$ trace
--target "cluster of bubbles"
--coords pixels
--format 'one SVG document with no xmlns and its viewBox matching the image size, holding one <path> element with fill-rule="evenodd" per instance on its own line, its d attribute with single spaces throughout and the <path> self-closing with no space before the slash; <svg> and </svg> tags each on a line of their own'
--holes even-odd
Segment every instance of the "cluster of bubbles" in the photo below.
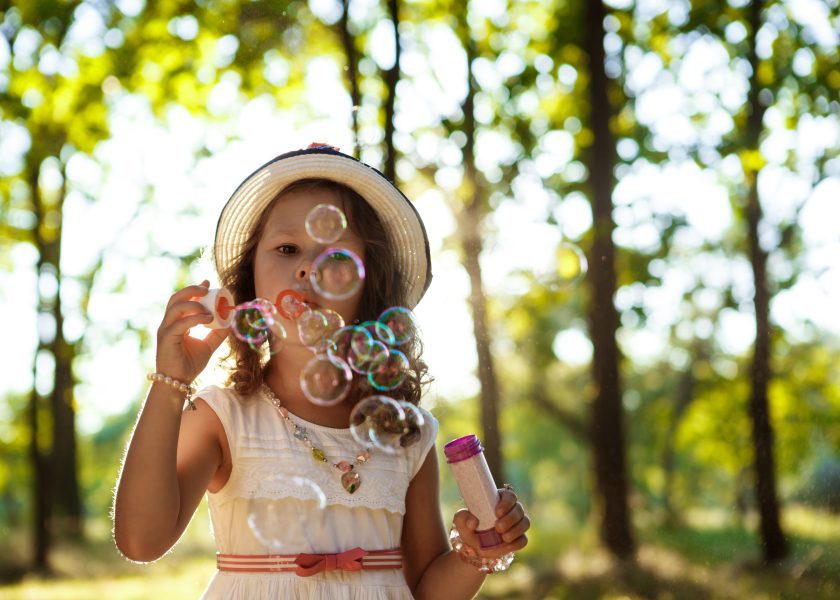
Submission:
<svg viewBox="0 0 840 600">
<path fill-rule="evenodd" d="M 295 324 L 301 344 L 313 351 L 313 357 L 300 372 L 300 387 L 306 399 L 319 406 L 333 406 L 343 401 L 351 393 L 355 381 L 372 393 L 354 405 L 350 418 L 350 434 L 363 447 L 394 453 L 417 442 L 424 424 L 423 414 L 416 405 L 384 395 L 403 384 L 409 368 L 409 361 L 404 350 L 413 342 L 417 328 L 416 318 L 408 308 L 395 306 L 383 311 L 375 320 L 347 325 L 340 314 L 327 308 L 312 308 L 297 290 L 288 289 L 280 292 L 274 303 L 261 298 L 235 306 L 231 325 L 234 335 L 258 351 L 268 341 L 271 354 L 278 352 L 287 336 L 282 322 Z M 283 474 L 260 481 L 260 491 L 248 503 L 248 524 L 258 541 L 272 554 L 295 552 L 316 543 L 324 528 L 325 494 L 315 482 L 298 474 Z M 310 273 L 310 285 L 318 295 L 331 300 L 347 299 L 358 291 L 366 276 L 361 259 L 351 251 L 328 246 L 340 238 L 347 225 L 345 215 L 335 206 L 323 204 L 313 208 L 306 218 L 305 226 L 309 237 L 329 247 L 313 261 Z M 290 514 L 307 514 L 306 520 L 288 518 L 290 506 L 295 510 Z"/>
<path fill-rule="evenodd" d="M 392 307 L 383 312 L 376 321 L 368 321 L 357 324 L 346 325 L 339 314 L 329 309 L 320 309 L 304 312 L 297 320 L 298 331 L 301 343 L 310 348 L 315 356 L 301 371 L 301 389 L 308 400 L 317 405 L 330 406 L 341 402 L 350 391 L 354 373 L 362 377 L 372 389 L 383 392 L 398 388 L 404 381 L 409 365 L 408 358 L 400 347 L 412 341 L 416 327 L 413 313 L 402 307 Z"/>
<path fill-rule="evenodd" d="M 360 401 L 354 418 L 359 421 L 357 428 L 351 427 L 351 431 L 359 442 L 389 451 L 413 443 L 423 419 L 419 410 L 409 403 L 395 401 L 381 394 L 401 387 L 409 368 L 409 361 L 403 349 L 413 341 L 417 326 L 413 313 L 405 307 L 395 306 L 383 311 L 376 320 L 347 325 L 340 314 L 328 308 L 312 309 L 297 290 L 288 289 L 281 292 L 274 302 L 260 298 L 234 306 L 231 327 L 234 335 L 259 352 L 267 340 L 270 355 L 279 352 L 288 336 L 280 318 L 294 323 L 301 343 L 312 351 L 314 356 L 301 371 L 300 382 L 302 392 L 309 401 L 320 406 L 331 406 L 342 402 L 352 390 L 355 378 L 363 379 L 375 395 Z M 312 262 L 310 280 L 313 289 L 322 297 L 333 300 L 345 299 L 356 293 L 364 281 L 365 271 L 361 259 L 348 249 L 329 247 Z M 309 236 L 320 244 L 328 245 L 338 241 L 347 226 L 347 219 L 337 206 L 320 203 L 310 211 L 305 220 L 305 228 Z"/>
</svg>

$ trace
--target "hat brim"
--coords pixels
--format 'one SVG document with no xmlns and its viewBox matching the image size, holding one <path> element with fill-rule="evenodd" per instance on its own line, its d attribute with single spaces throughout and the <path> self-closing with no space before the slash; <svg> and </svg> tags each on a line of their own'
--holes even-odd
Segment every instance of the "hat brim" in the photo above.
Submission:
<svg viewBox="0 0 840 600">
<path fill-rule="evenodd" d="M 214 258 L 217 272 L 221 274 L 238 258 L 265 210 L 278 193 L 296 181 L 316 178 L 334 181 L 353 189 L 373 208 L 383 225 L 403 280 L 406 305 L 413 309 L 429 287 L 432 278 L 429 242 L 423 223 L 415 207 L 382 173 L 352 157 L 327 147 L 320 147 L 287 153 L 279 156 L 260 167 L 240 184 L 222 210 L 217 226 L 214 247 Z"/>
</svg>

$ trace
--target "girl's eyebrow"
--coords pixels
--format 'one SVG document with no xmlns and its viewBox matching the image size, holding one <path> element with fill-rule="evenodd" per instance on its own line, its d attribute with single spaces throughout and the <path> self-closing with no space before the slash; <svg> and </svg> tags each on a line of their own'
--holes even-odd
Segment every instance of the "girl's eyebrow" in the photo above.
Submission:
<svg viewBox="0 0 840 600">
<path fill-rule="evenodd" d="M 286 225 L 280 225 L 270 229 L 266 229 L 265 235 L 269 236 L 284 235 L 295 235 L 300 234 L 301 230 L 300 228 L 296 228 L 292 226 Z"/>
</svg>

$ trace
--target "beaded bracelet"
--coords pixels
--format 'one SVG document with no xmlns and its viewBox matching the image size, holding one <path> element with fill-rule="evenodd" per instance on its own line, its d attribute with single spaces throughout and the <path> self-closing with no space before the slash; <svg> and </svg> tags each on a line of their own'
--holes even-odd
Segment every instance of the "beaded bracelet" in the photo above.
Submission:
<svg viewBox="0 0 840 600">
<path fill-rule="evenodd" d="M 161 373 L 156 372 L 147 374 L 147 379 L 151 381 L 161 382 L 181 392 L 185 393 L 185 400 L 188 406 L 188 410 L 192 411 L 196 410 L 196 406 L 192 398 L 196 391 L 195 387 L 190 384 L 185 383 Z"/>
<path fill-rule="evenodd" d="M 457 529 L 453 523 L 450 530 L 449 537 L 452 548 L 463 562 L 471 566 L 476 568 L 481 572 L 487 574 L 506 571 L 513 561 L 515 556 L 513 552 L 508 553 L 497 558 L 492 558 L 480 557 L 474 548 L 463 542 Z"/>
</svg>

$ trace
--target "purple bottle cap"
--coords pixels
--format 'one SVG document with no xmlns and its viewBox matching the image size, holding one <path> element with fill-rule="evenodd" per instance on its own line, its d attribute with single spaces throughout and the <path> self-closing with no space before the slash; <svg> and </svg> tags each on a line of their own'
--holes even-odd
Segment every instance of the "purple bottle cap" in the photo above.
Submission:
<svg viewBox="0 0 840 600">
<path fill-rule="evenodd" d="M 470 434 L 451 441 L 444 446 L 444 452 L 448 463 L 455 463 L 469 458 L 484 451 L 476 434 Z"/>
<path fill-rule="evenodd" d="M 503 544 L 503 540 L 497 531 L 493 528 L 476 532 L 481 548 L 491 548 Z"/>
</svg>

